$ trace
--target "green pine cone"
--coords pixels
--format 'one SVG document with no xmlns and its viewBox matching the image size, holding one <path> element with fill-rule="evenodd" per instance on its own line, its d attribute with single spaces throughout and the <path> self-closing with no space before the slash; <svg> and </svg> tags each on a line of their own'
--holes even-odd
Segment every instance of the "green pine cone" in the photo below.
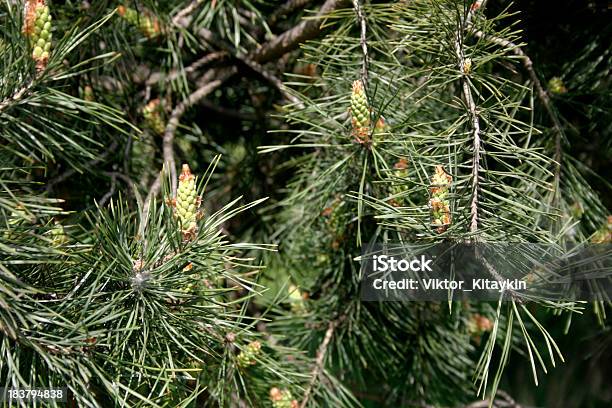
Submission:
<svg viewBox="0 0 612 408">
<path fill-rule="evenodd" d="M 261 343 L 258 341 L 253 341 L 246 346 L 239 354 L 237 357 L 237 365 L 241 368 L 246 368 L 252 365 L 256 364 L 256 359 L 261 353 Z"/>
<path fill-rule="evenodd" d="M 390 135 L 390 128 L 387 123 L 384 117 L 381 115 L 376 122 L 374 126 L 373 135 L 373 145 L 376 146 L 381 142 L 383 142 L 388 135 Z"/>
<path fill-rule="evenodd" d="M 381 139 L 385 134 L 389 133 L 389 127 L 385 120 L 384 116 L 380 116 L 377 121 L 374 128 L 374 133 L 375 135 L 379 135 Z"/>
<path fill-rule="evenodd" d="M 298 408 L 298 404 L 297 400 L 293 399 L 293 397 L 290 391 L 285 389 L 281 390 L 275 387 L 270 390 L 270 398 L 272 401 L 272 408 Z"/>
<path fill-rule="evenodd" d="M 549 80 L 548 85 L 548 89 L 552 94 L 556 94 L 558 95 L 563 94 L 567 92 L 567 89 L 562 79 L 558 77 L 554 77 Z"/>
<path fill-rule="evenodd" d="M 152 17 L 144 16 L 146 17 L 141 18 L 138 26 L 140 30 L 145 36 L 149 38 L 153 38 L 157 36 L 160 32 L 159 22 L 156 18 Z"/>
<path fill-rule="evenodd" d="M 432 219 L 432 224 L 440 226 L 437 230 L 439 233 L 444 232 L 451 223 L 450 202 L 447 200 L 449 188 L 453 178 L 448 174 L 445 171 L 441 165 L 436 165 L 434 176 L 432 176 L 430 189 L 431 197 L 429 204 L 431 209 Z"/>
<path fill-rule="evenodd" d="M 370 111 L 362 80 L 357 80 L 353 82 L 351 98 L 351 108 L 352 121 L 354 130 L 358 130 L 370 127 Z"/>
<path fill-rule="evenodd" d="M 121 5 L 117 7 L 117 11 L 119 15 L 123 18 L 130 24 L 136 26 L 138 25 L 138 13 L 134 9 Z"/>
<path fill-rule="evenodd" d="M 24 25 L 24 33 L 30 37 L 30 46 L 32 50 L 32 57 L 36 62 L 37 69 L 41 70 L 45 68 L 49 58 L 51 49 L 52 33 L 51 34 L 52 24 L 52 18 L 49 7 L 45 2 L 41 2 L 33 3 L 26 3 L 26 15 Z"/>
<path fill-rule="evenodd" d="M 394 179 L 391 186 L 391 193 L 397 196 L 402 194 L 406 189 L 406 185 L 409 176 L 408 171 L 408 162 L 406 158 L 400 158 L 394 165 L 393 175 Z M 393 199 L 392 204 L 400 206 L 403 204 L 404 199 L 401 197 L 397 197 Z"/>
<path fill-rule="evenodd" d="M 165 130 L 165 124 L 161 116 L 161 107 L 159 99 L 152 99 L 143 109 L 143 116 L 145 120 L 146 125 L 158 134 L 163 134 Z"/>
<path fill-rule="evenodd" d="M 137 11 L 131 8 L 120 5 L 117 9 L 118 14 L 130 24 L 136 27 L 148 38 L 153 38 L 160 34 L 161 32 L 159 21 L 156 17 L 148 15 L 149 13 L 140 16 Z"/>
<path fill-rule="evenodd" d="M 434 174 L 431 181 L 432 187 L 432 196 L 438 196 L 447 192 L 450 185 L 452 179 L 444 170 L 442 166 L 438 165 L 435 170 Z"/>
<path fill-rule="evenodd" d="M 188 164 L 183 164 L 181 176 L 180 174 L 176 200 L 176 213 L 180 221 L 183 231 L 195 231 L 197 227 L 197 218 L 199 203 L 196 187 L 196 180 L 190 170 Z"/>
</svg>

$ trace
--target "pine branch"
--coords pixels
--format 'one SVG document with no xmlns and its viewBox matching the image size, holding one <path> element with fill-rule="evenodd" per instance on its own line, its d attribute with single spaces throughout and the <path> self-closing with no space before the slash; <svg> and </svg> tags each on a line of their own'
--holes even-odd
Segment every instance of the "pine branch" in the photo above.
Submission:
<svg viewBox="0 0 612 408">
<path fill-rule="evenodd" d="M 268 26 L 274 26 L 278 20 L 284 16 L 289 14 L 298 9 L 305 7 L 310 4 L 314 0 L 286 0 L 288 1 L 279 7 L 272 13 L 267 22 Z"/>
<path fill-rule="evenodd" d="M 222 85 L 224 81 L 230 77 L 236 72 L 235 68 L 218 69 L 214 69 L 207 72 L 203 78 L 207 83 L 196 90 L 174 108 L 171 114 L 163 136 L 163 158 L 169 169 L 172 182 L 172 193 L 176 193 L 176 186 L 177 180 L 174 153 L 174 138 L 180 119 L 187 109 Z"/>
<path fill-rule="evenodd" d="M 200 29 L 198 32 L 199 36 L 219 48 L 222 48 L 229 52 L 233 53 L 234 57 L 240 61 L 267 81 L 276 88 L 277 88 L 286 100 L 294 104 L 301 109 L 304 107 L 301 101 L 290 93 L 288 93 L 281 80 L 249 56 L 242 53 L 220 39 L 208 29 Z"/>
<path fill-rule="evenodd" d="M 467 76 L 464 72 L 464 68 L 466 64 L 462 46 L 463 42 L 463 35 L 465 28 L 470 22 L 477 8 L 471 7 L 468 12 L 465 21 L 458 21 L 459 27 L 456 34 L 455 50 L 458 61 L 458 68 L 462 75 L 462 89 L 464 98 L 467 104 L 472 124 L 473 151 L 472 174 L 472 196 L 470 206 L 470 232 L 474 234 L 478 231 L 479 202 L 478 201 L 480 169 L 480 150 L 481 146 L 480 133 L 481 133 L 479 116 L 475 102 Z"/>
<path fill-rule="evenodd" d="M 114 173 L 110 175 L 111 181 L 111 185 L 110 190 L 106 193 L 104 195 L 100 200 L 98 204 L 102 208 L 106 203 L 114 194 L 116 190 L 116 187 L 117 177 Z"/>
<path fill-rule="evenodd" d="M 330 343 L 333 337 L 335 331 L 338 326 L 347 316 L 343 315 L 336 319 L 331 321 L 330 321 L 323 340 L 318 348 L 315 360 L 315 366 L 311 373 L 311 378 L 309 384 L 304 393 L 300 408 L 305 408 L 316 383 L 324 367 L 326 354 Z"/>
<path fill-rule="evenodd" d="M 552 103 L 549 95 L 542 85 L 534 69 L 532 60 L 518 45 L 508 40 L 487 34 L 480 30 L 473 30 L 476 37 L 488 40 L 496 44 L 509 49 L 520 58 L 536 90 L 536 93 L 552 122 L 555 133 L 555 152 L 554 159 L 556 163 L 554 176 L 555 182 L 555 188 L 558 189 L 560 180 L 562 152 L 561 142 L 563 134 L 562 126 L 557 116 L 552 107 Z"/>
<path fill-rule="evenodd" d="M 344 7 L 348 4 L 347 0 L 327 0 L 321 8 L 314 19 L 305 20 L 289 30 L 281 34 L 272 40 L 262 46 L 251 55 L 252 59 L 261 64 L 272 61 L 297 48 L 302 43 L 318 36 L 322 30 L 320 19 L 333 11 Z"/>
<path fill-rule="evenodd" d="M 302 101 L 287 91 L 282 81 L 273 74 L 264 68 L 264 67 L 253 60 L 245 56 L 238 56 L 246 65 L 254 71 L 258 73 L 263 78 L 276 88 L 282 94 L 285 99 L 295 105 L 297 108 L 302 109 L 304 108 Z"/>
<path fill-rule="evenodd" d="M 357 17 L 358 23 L 360 26 L 360 44 L 363 54 L 361 78 L 364 85 L 367 89 L 368 71 L 368 49 L 366 39 L 367 28 L 366 24 L 366 20 L 361 7 L 359 0 L 353 0 L 353 6 L 355 10 Z"/>
<path fill-rule="evenodd" d="M 171 178 L 172 188 L 172 194 L 176 194 L 177 178 L 174 150 L 174 137 L 179 124 L 180 119 L 187 109 L 208 95 L 220 86 L 236 72 L 235 66 L 230 68 L 212 69 L 203 74 L 202 81 L 206 83 L 191 94 L 174 108 L 167 123 L 163 138 L 163 145 L 162 149 L 163 153 L 164 165 L 168 170 Z M 161 187 L 161 180 L 162 174 L 160 172 L 149 190 L 143 209 L 143 214 L 146 220 L 151 200 L 158 194 Z"/>
<path fill-rule="evenodd" d="M 212 52 L 203 56 L 184 69 L 183 72 L 186 74 L 193 74 L 199 69 L 206 65 L 210 64 L 212 62 L 222 59 L 228 55 L 227 52 L 221 51 L 217 52 Z M 176 79 L 182 75 L 182 72 L 178 70 L 173 70 L 166 76 L 160 72 L 156 72 L 150 75 L 150 77 L 146 80 L 145 84 L 148 86 L 156 85 L 161 81 L 170 82 Z"/>
<path fill-rule="evenodd" d="M 473 150 L 472 173 L 472 192 L 470 207 L 470 232 L 475 235 L 478 231 L 479 203 L 480 152 L 481 144 L 480 134 L 481 134 L 479 115 L 473 94 L 471 90 L 466 70 L 466 60 L 462 49 L 464 28 L 471 26 L 471 21 L 476 11 L 485 7 L 486 0 L 480 3 L 474 3 L 469 9 L 465 21 L 459 21 L 460 27 L 456 35 L 455 49 L 458 60 L 458 68 L 462 75 L 462 89 L 464 98 L 467 104 L 472 123 Z M 502 281 L 503 277 L 497 271 L 481 254 L 479 249 L 476 247 L 476 255 L 482 260 L 490 274 L 498 281 Z M 510 296 L 517 302 L 522 303 L 518 293 L 513 291 L 509 291 Z"/>
<path fill-rule="evenodd" d="M 172 19 L 172 24 L 179 27 L 186 27 L 188 24 L 188 22 L 184 20 L 191 15 L 197 8 L 201 4 L 205 1 L 203 0 L 192 0 L 192 2 L 178 12 Z"/>
<path fill-rule="evenodd" d="M 12 104 L 18 101 L 32 88 L 34 84 L 34 80 L 32 80 L 24 86 L 19 89 L 10 96 L 1 101 L 0 102 L 0 112 Z"/>
</svg>

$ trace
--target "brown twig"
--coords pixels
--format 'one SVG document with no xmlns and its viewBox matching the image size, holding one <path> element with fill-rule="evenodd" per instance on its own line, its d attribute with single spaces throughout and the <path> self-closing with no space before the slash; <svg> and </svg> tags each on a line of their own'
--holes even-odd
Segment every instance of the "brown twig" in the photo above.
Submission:
<svg viewBox="0 0 612 408">
<path fill-rule="evenodd" d="M 109 199 L 113 196 L 116 190 L 116 185 L 117 177 L 114 173 L 110 176 L 111 178 L 111 186 L 109 191 L 99 200 L 98 204 L 100 207 L 104 207 L 104 206 Z"/>
<path fill-rule="evenodd" d="M 8 106 L 22 98 L 32 87 L 34 85 L 34 81 L 30 81 L 30 82 L 26 84 L 26 85 L 19 89 L 10 96 L 1 101 L 0 102 L 0 112 L 6 108 Z"/>
<path fill-rule="evenodd" d="M 471 91 L 468 78 L 464 71 L 465 63 L 465 57 L 463 51 L 463 35 L 465 28 L 469 25 L 474 13 L 478 9 L 470 8 L 464 22 L 463 20 L 458 22 L 460 26 L 456 33 L 455 44 L 455 49 L 458 62 L 458 69 L 463 74 L 462 79 L 462 88 L 463 94 L 469 113 L 472 124 L 473 150 L 472 173 L 472 196 L 470 206 L 470 232 L 474 234 L 478 231 L 479 203 L 479 185 L 480 155 L 481 141 L 480 137 L 481 133 L 479 116 L 473 95 Z M 484 7 L 483 3 L 480 7 Z"/>
<path fill-rule="evenodd" d="M 362 10 L 359 0 L 353 0 L 353 6 L 355 10 L 357 17 L 358 22 L 360 26 L 360 44 L 362 51 L 363 57 L 362 64 L 362 71 L 361 76 L 362 82 L 367 89 L 368 69 L 368 51 L 366 39 L 367 29 L 365 17 Z"/>
<path fill-rule="evenodd" d="M 128 176 L 125 174 L 118 172 L 115 171 L 111 172 L 105 172 L 107 171 L 101 173 L 104 175 L 110 177 L 115 177 L 124 181 L 124 182 L 128 187 L 131 191 L 134 188 L 135 184 L 133 180 Z"/>
<path fill-rule="evenodd" d="M 515 401 L 508 393 L 502 390 L 498 390 L 497 392 L 497 396 L 498 395 L 509 403 L 511 407 L 516 408 L 522 408 L 522 406 Z"/>
<path fill-rule="evenodd" d="M 305 408 L 316 383 L 324 367 L 325 359 L 329 345 L 336 329 L 340 323 L 345 319 L 345 315 L 343 315 L 338 318 L 329 322 L 324 338 L 317 351 L 315 361 L 315 365 L 311 373 L 311 379 L 304 393 L 300 408 Z"/>
<path fill-rule="evenodd" d="M 184 74 L 190 74 L 194 73 L 199 69 L 208 64 L 212 62 L 223 58 L 227 56 L 226 52 L 221 51 L 219 52 L 214 52 L 207 54 L 195 61 L 190 65 L 183 70 Z M 173 81 L 180 76 L 182 72 L 177 70 L 173 70 L 166 76 L 161 73 L 157 72 L 152 74 L 147 80 L 145 84 L 148 86 L 154 85 L 162 81 L 167 82 Z"/>
<path fill-rule="evenodd" d="M 288 1 L 276 9 L 270 16 L 267 21 L 268 26 L 274 26 L 280 18 L 291 13 L 296 10 L 304 7 L 311 3 L 314 0 L 288 0 Z"/>
<path fill-rule="evenodd" d="M 321 32 L 322 28 L 319 20 L 331 12 L 348 4 L 347 0 L 326 0 L 314 19 L 310 19 L 303 21 L 291 29 L 286 31 L 269 42 L 264 44 L 247 58 L 258 64 L 263 64 L 273 60 L 298 47 L 300 43 L 314 38 Z M 173 193 L 176 189 L 176 172 L 173 143 L 174 135 L 180 119 L 187 108 L 203 98 L 219 86 L 227 79 L 236 72 L 236 67 L 220 69 L 210 69 L 197 84 L 203 84 L 184 101 L 177 105 L 172 112 L 164 133 L 163 146 L 164 163 L 170 173 Z M 158 194 L 161 187 L 161 172 L 150 188 L 143 207 L 145 223 L 152 198 Z"/>
<path fill-rule="evenodd" d="M 172 24 L 181 27 L 185 27 L 190 23 L 185 21 L 186 18 L 193 13 L 198 6 L 203 3 L 204 0 L 193 0 L 191 3 L 177 13 L 172 19 Z"/>
<path fill-rule="evenodd" d="M 348 4 L 348 0 L 327 0 L 316 15 L 317 19 L 311 19 L 303 21 L 291 29 L 286 31 L 270 41 L 264 44 L 254 52 L 248 55 L 236 52 L 226 45 L 221 42 L 210 30 L 202 29 L 198 32 L 199 36 L 215 45 L 230 51 L 234 51 L 235 57 L 260 75 L 278 89 L 287 100 L 295 104 L 299 107 L 303 106 L 300 100 L 287 92 L 281 80 L 260 65 L 275 59 L 296 48 L 303 42 L 316 37 L 322 30 L 318 20 L 324 17 L 329 13 Z"/>
<path fill-rule="evenodd" d="M 205 97 L 219 87 L 226 80 L 236 72 L 236 67 L 215 69 L 208 70 L 201 79 L 207 82 L 174 107 L 164 132 L 162 149 L 164 162 L 164 166 L 170 174 L 172 186 L 172 194 L 175 194 L 177 186 L 177 179 L 176 166 L 174 152 L 174 137 L 179 124 L 180 119 L 187 109 Z M 151 200 L 158 194 L 161 187 L 161 180 L 162 174 L 160 172 L 150 189 L 143 207 L 143 214 L 146 220 Z"/>
<path fill-rule="evenodd" d="M 314 19 L 305 20 L 294 27 L 286 31 L 263 45 L 250 56 L 256 62 L 262 64 L 277 59 L 286 53 L 295 49 L 303 42 L 315 38 L 322 30 L 322 25 L 320 20 L 333 11 L 343 7 L 348 4 L 348 0 L 326 0 Z"/>
<path fill-rule="evenodd" d="M 246 65 L 254 71 L 276 88 L 277 88 L 282 95 L 285 99 L 293 104 L 300 109 L 304 108 L 302 101 L 293 95 L 289 93 L 283 84 L 282 81 L 273 74 L 267 70 L 261 65 L 256 62 L 245 56 L 237 57 Z"/>
<path fill-rule="evenodd" d="M 172 194 L 176 192 L 177 183 L 176 176 L 176 168 L 174 154 L 174 138 L 180 119 L 187 109 L 219 87 L 224 81 L 236 72 L 236 68 L 229 68 L 220 70 L 213 69 L 207 72 L 203 78 L 207 83 L 195 91 L 173 109 L 166 127 L 163 138 L 163 155 L 164 161 L 167 166 L 170 173 L 172 184 Z"/>
<path fill-rule="evenodd" d="M 203 28 L 198 31 L 198 35 L 205 40 L 216 47 L 224 49 L 234 54 L 234 57 L 258 74 L 272 85 L 278 89 L 285 99 L 302 109 L 304 106 L 300 100 L 288 92 L 282 83 L 282 81 L 269 71 L 265 69 L 262 65 L 253 60 L 250 56 L 244 54 L 234 49 L 234 47 L 218 38 L 214 33 L 207 29 Z"/>
</svg>

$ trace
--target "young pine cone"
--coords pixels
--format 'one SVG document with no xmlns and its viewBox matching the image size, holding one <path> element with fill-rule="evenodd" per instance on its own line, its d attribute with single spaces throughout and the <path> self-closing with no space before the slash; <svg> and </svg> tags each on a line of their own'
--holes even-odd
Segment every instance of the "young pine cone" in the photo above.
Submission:
<svg viewBox="0 0 612 408">
<path fill-rule="evenodd" d="M 448 193 L 450 185 L 452 181 L 452 177 L 446 173 L 441 165 L 436 165 L 435 172 L 431 180 L 431 185 L 430 189 L 431 197 L 429 204 L 432 212 L 432 222 L 437 228 L 437 232 L 441 233 L 445 231 L 451 223 L 450 205 L 448 199 Z"/>
<path fill-rule="evenodd" d="M 191 172 L 188 164 L 183 164 L 179 180 L 175 202 L 175 214 L 179 220 L 182 232 L 185 240 L 194 239 L 197 232 L 197 221 L 201 214 L 199 210 L 201 199 L 197 194 L 196 185 L 196 178 Z"/>
<path fill-rule="evenodd" d="M 558 95 L 562 94 L 567 93 L 567 89 L 562 79 L 558 77 L 554 77 L 549 80 L 548 85 L 548 89 L 550 93 Z"/>
<path fill-rule="evenodd" d="M 156 98 L 150 101 L 142 110 L 146 125 L 153 130 L 156 134 L 161 135 L 165 132 L 165 125 L 164 121 L 162 117 L 162 109 L 161 105 L 160 100 Z"/>
<path fill-rule="evenodd" d="M 156 16 L 151 16 L 150 13 L 145 13 L 141 15 L 134 9 L 120 5 L 117 9 L 118 14 L 133 26 L 138 28 L 147 38 L 151 39 L 157 37 L 161 33 L 161 29 L 159 21 Z"/>
<path fill-rule="evenodd" d="M 352 86 L 351 103 L 350 109 L 352 120 L 353 133 L 359 142 L 364 142 L 368 140 L 371 120 L 370 119 L 370 109 L 364 87 L 361 80 L 354 81 Z"/>
<path fill-rule="evenodd" d="M 50 14 L 50 10 L 45 0 L 29 0 L 25 3 L 23 32 L 29 39 L 33 59 L 36 63 L 37 70 L 42 71 L 46 67 L 50 55 L 52 38 L 51 27 L 52 18 Z"/>
<path fill-rule="evenodd" d="M 241 368 L 246 368 L 252 365 L 256 364 L 256 359 L 261 353 L 261 343 L 258 341 L 253 341 L 246 346 L 237 356 L 237 365 Z"/>
<path fill-rule="evenodd" d="M 376 122 L 373 132 L 373 145 L 377 145 L 380 142 L 384 141 L 385 137 L 390 134 L 390 129 L 384 117 L 380 116 Z"/>
<path fill-rule="evenodd" d="M 291 392 L 288 390 L 281 390 L 276 387 L 270 388 L 270 398 L 272 402 L 272 408 L 298 408 L 299 405 L 297 400 L 293 399 Z"/>
<path fill-rule="evenodd" d="M 394 164 L 393 171 L 393 177 L 394 179 L 391 185 L 391 193 L 396 196 L 400 195 L 405 191 L 406 187 L 406 183 L 408 179 L 408 162 L 406 158 L 401 158 Z M 391 200 L 390 204 L 397 207 L 402 206 L 404 201 L 404 197 L 396 197 Z"/>
</svg>

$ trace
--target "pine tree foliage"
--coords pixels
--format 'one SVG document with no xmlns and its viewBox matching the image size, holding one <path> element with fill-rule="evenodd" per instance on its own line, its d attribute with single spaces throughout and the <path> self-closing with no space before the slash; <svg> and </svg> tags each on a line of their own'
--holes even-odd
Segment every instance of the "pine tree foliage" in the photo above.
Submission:
<svg viewBox="0 0 612 408">
<path fill-rule="evenodd" d="M 283 207 L 279 244 L 298 284 L 310 293 L 309 314 L 292 324 L 319 327 L 318 332 L 307 330 L 295 341 L 301 348 L 319 344 L 328 320 L 336 325 L 328 351 L 330 362 L 346 382 L 360 384 L 366 391 L 369 377 L 384 378 L 387 406 L 425 401 L 449 406 L 462 398 L 471 399 L 469 367 L 473 367 L 476 394 L 495 396 L 505 366 L 513 349 L 528 359 L 536 385 L 540 374 L 564 359 L 552 336 L 520 299 L 483 311 L 490 334 L 478 353 L 469 342 L 471 317 L 478 313 L 478 305 L 454 304 L 425 307 L 359 303 L 359 259 L 365 240 L 396 240 L 433 243 L 448 240 L 563 243 L 584 241 L 595 228 L 587 222 L 579 224 L 570 209 L 584 204 L 591 209 L 590 215 L 601 222 L 605 209 L 565 151 L 565 126 L 539 81 L 521 50 L 520 33 L 506 21 L 517 17 L 508 11 L 485 19 L 481 3 L 420 1 L 383 5 L 360 6 L 367 17 L 360 19 L 360 10 L 345 10 L 332 14 L 327 24 L 335 24 L 333 34 L 305 47 L 305 63 L 316 64 L 322 75 L 314 81 L 296 76 L 289 82 L 306 107 L 292 110 L 286 115 L 295 135 L 292 145 L 266 147 L 265 152 L 294 147 L 306 151 Z M 581 313 L 582 306 L 532 299 L 553 311 Z M 369 125 L 381 119 L 389 128 L 380 134 Z M 354 25 L 368 26 L 366 35 Z M 368 107 L 361 91 L 364 82 Z M 278 330 L 289 330 L 287 321 Z M 537 336 L 545 347 L 535 345 Z M 601 305 L 595 305 L 596 312 L 602 313 Z M 529 71 L 517 77 L 521 69 Z"/>
<path fill-rule="evenodd" d="M 100 198 L 100 205 L 75 215 L 62 209 L 62 200 L 41 194 L 40 185 L 47 167 L 65 170 L 47 186 L 47 192 L 68 177 L 84 178 L 83 172 L 92 172 L 90 166 L 101 162 L 127 139 L 137 141 L 141 156 L 152 148 L 141 131 L 120 110 L 123 85 L 113 63 L 120 55 L 112 41 L 101 45 L 99 37 L 112 21 L 115 11 L 105 6 L 100 19 L 73 24 L 62 18 L 55 18 L 53 46 L 43 65 L 22 30 L 28 7 L 44 7 L 44 17 L 57 12 L 44 1 L 3 3 L 2 18 L 2 93 L 0 100 L 0 124 L 2 131 L 2 181 L 1 204 L 2 338 L 0 371 L 3 385 L 14 387 L 67 387 L 71 400 L 79 406 L 187 406 L 199 403 L 222 406 L 253 405 L 270 402 L 270 389 L 274 384 L 285 388 L 299 387 L 301 358 L 297 355 L 292 362 L 277 357 L 297 354 L 292 350 L 267 344 L 247 368 L 240 364 L 240 352 L 260 336 L 254 328 L 257 320 L 245 314 L 251 298 L 263 290 L 256 282 L 259 267 L 243 255 L 271 248 L 250 244 L 230 244 L 221 226 L 261 201 L 240 205 L 236 199 L 203 217 L 196 217 L 194 203 L 187 202 L 205 189 L 190 176 L 189 195 L 178 191 L 179 218 L 173 204 L 172 180 L 163 179 L 165 205 L 144 201 L 130 176 L 120 176 L 135 199 L 130 205 L 123 195 L 112 198 L 115 188 Z M 135 158 L 139 177 L 145 177 L 153 162 Z M 219 158 L 210 157 L 211 166 L 199 180 L 208 181 Z M 132 20 L 150 41 L 152 24 L 144 25 Z M 97 54 L 99 47 L 116 50 Z M 118 173 L 107 172 L 115 184 Z M 87 45 L 94 45 L 88 57 Z"/>
<path fill-rule="evenodd" d="M 509 371 L 529 373 L 534 384 L 546 384 L 546 373 L 568 358 L 561 336 L 589 323 L 593 314 L 602 328 L 589 331 L 605 351 L 608 299 L 590 304 L 515 296 L 510 302 L 361 302 L 361 256 L 370 243 L 404 242 L 431 245 L 443 242 L 576 244 L 611 242 L 606 196 L 610 184 L 589 158 L 610 155 L 609 43 L 604 32 L 589 37 L 578 57 L 551 72 L 530 58 L 518 8 L 505 2 L 437 0 L 389 1 L 338 0 L 269 2 L 261 0 L 99 1 L 5 0 L 0 3 L 0 381 L 6 388 L 67 387 L 70 406 L 272 407 L 455 406 L 484 398 L 489 406 L 514 401 L 503 391 Z M 605 146 L 598 153 L 577 155 L 577 144 L 590 138 Z"/>
</svg>

